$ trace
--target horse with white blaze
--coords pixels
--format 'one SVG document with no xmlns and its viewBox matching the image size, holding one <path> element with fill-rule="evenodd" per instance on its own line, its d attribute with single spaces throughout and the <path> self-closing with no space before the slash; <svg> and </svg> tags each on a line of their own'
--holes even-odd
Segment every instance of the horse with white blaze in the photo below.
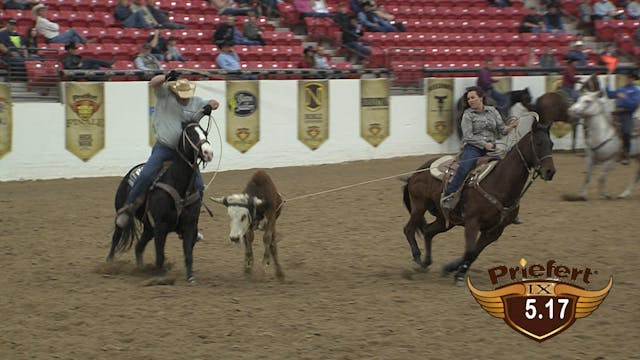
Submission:
<svg viewBox="0 0 640 360">
<path fill-rule="evenodd" d="M 211 197 L 213 201 L 222 204 L 227 207 L 230 223 L 230 232 L 229 237 L 230 241 L 237 243 L 242 239 L 245 246 L 245 274 L 251 274 L 253 262 L 252 244 L 255 230 L 264 230 L 263 241 L 265 248 L 263 260 L 263 265 L 269 265 L 273 259 L 277 278 L 283 281 L 284 277 L 277 255 L 276 221 L 280 214 L 283 201 L 272 180 L 264 170 L 258 170 L 253 175 L 242 193 L 217 198 Z"/>
</svg>

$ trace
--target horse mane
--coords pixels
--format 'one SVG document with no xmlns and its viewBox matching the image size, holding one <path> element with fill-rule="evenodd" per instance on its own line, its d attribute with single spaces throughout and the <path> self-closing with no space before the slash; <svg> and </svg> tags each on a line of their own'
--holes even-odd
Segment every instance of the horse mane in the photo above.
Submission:
<svg viewBox="0 0 640 360">
<path fill-rule="evenodd" d="M 594 73 L 583 83 L 580 89 L 580 92 L 588 91 L 589 92 L 594 92 L 599 91 L 601 90 L 600 83 L 599 81 L 596 73 Z"/>
</svg>

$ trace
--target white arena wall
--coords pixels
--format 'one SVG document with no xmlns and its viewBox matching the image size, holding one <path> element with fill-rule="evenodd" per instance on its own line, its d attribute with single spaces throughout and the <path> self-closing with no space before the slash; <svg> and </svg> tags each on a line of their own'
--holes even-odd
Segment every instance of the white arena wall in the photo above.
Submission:
<svg viewBox="0 0 640 360">
<path fill-rule="evenodd" d="M 329 91 L 330 112 L 329 139 L 313 152 L 297 139 L 297 80 L 262 80 L 260 84 L 259 100 L 261 140 L 245 153 L 240 153 L 224 140 L 226 115 L 225 81 L 200 81 L 196 93 L 200 97 L 217 99 L 221 105 L 214 113 L 223 140 L 221 155 L 218 134 L 214 131 L 209 136 L 216 149 L 216 159 L 205 169 L 204 173 L 216 170 L 217 157 L 221 156 L 220 171 L 228 170 L 323 164 L 349 161 L 458 152 L 460 144 L 455 133 L 440 145 L 426 133 L 426 95 L 408 95 L 390 96 L 390 136 L 376 148 L 372 146 L 359 136 L 359 80 L 330 80 Z M 65 149 L 65 120 L 64 105 L 59 103 L 14 103 L 13 108 L 13 149 L 0 160 L 0 181 L 107 176 L 121 176 L 134 164 L 145 161 L 151 151 L 148 142 L 148 82 L 106 82 L 105 87 L 105 148 L 86 163 Z M 512 89 L 529 88 L 535 98 L 544 93 L 545 77 L 512 77 Z M 475 84 L 475 78 L 457 78 L 455 82 L 455 99 L 459 98 L 466 87 Z M 570 134 L 560 139 L 553 138 L 555 149 L 569 149 L 571 145 Z M 518 128 L 520 134 L 527 133 L 531 120 L 523 120 Z M 517 114 L 525 110 L 518 105 L 511 110 Z M 580 140 L 578 146 L 583 146 Z"/>
</svg>

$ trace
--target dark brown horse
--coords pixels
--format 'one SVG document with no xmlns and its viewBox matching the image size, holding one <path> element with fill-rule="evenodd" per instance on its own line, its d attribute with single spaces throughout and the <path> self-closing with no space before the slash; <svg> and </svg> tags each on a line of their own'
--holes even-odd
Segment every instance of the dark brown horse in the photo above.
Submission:
<svg viewBox="0 0 640 360">
<path fill-rule="evenodd" d="M 449 214 L 448 223 L 439 203 L 443 189 L 443 183 L 431 175 L 428 169 L 436 159 L 431 159 L 421 166 L 418 171 L 408 178 L 403 190 L 404 203 L 410 213 L 410 218 L 403 230 L 410 247 L 415 267 L 426 268 L 432 263 L 431 252 L 431 245 L 433 237 L 458 225 L 465 227 L 465 250 L 463 256 L 445 265 L 443 272 L 448 274 L 456 270 L 455 279 L 458 284 L 463 283 L 464 277 L 470 266 L 485 247 L 499 238 L 506 227 L 518 216 L 519 202 L 527 187 L 527 179 L 539 176 L 545 180 L 551 180 L 555 172 L 552 156 L 552 143 L 549 133 L 550 123 L 534 121 L 531 130 L 514 146 L 477 187 L 466 187 L 462 193 L 462 199 Z M 421 252 L 417 244 L 415 235 L 418 230 L 422 234 L 425 244 L 425 259 L 421 260 Z M 429 224 L 424 217 L 426 211 L 437 218 Z"/>
</svg>

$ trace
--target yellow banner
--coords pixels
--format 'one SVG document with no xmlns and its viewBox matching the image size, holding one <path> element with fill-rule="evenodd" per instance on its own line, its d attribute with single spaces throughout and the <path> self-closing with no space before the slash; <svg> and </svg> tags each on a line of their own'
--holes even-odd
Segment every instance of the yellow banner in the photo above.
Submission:
<svg viewBox="0 0 640 360">
<path fill-rule="evenodd" d="M 7 83 L 0 83 L 0 159 L 10 152 L 12 147 L 12 105 L 11 86 Z"/>
<path fill-rule="evenodd" d="M 226 121 L 226 141 L 232 146 L 242 153 L 247 151 L 260 140 L 260 117 L 258 104 L 259 94 L 259 81 L 226 81 L 227 104 Z"/>
<path fill-rule="evenodd" d="M 70 82 L 65 84 L 66 136 L 66 149 L 84 161 L 87 161 L 104 148 L 105 137 L 104 98 L 104 88 L 103 83 L 80 83 Z"/>
<path fill-rule="evenodd" d="M 425 86 L 427 99 L 427 134 L 431 136 L 437 143 L 443 143 L 452 133 L 454 126 L 453 110 L 454 106 L 453 92 L 454 80 L 449 78 L 427 78 Z"/>
<path fill-rule="evenodd" d="M 573 128 L 570 122 L 562 121 L 554 121 L 550 129 L 550 133 L 557 138 L 561 138 L 571 133 Z M 561 87 L 562 83 L 562 75 L 547 75 L 545 78 L 545 92 L 555 92 Z"/>
<path fill-rule="evenodd" d="M 312 150 L 316 149 L 329 138 L 329 94 L 328 80 L 298 80 L 298 139 Z"/>
<path fill-rule="evenodd" d="M 362 79 L 360 83 L 361 87 L 360 132 L 361 137 L 375 147 L 376 147 L 389 136 L 389 121 L 390 116 L 389 105 L 389 83 L 388 79 Z"/>
<path fill-rule="evenodd" d="M 149 143 L 152 148 L 155 144 L 155 137 L 153 131 L 152 123 L 154 114 L 156 110 L 156 107 L 157 99 L 155 95 L 155 91 L 153 87 L 149 85 L 148 89 L 149 97 L 148 95 L 149 101 L 149 120 L 148 118 L 149 126 Z"/>
</svg>

